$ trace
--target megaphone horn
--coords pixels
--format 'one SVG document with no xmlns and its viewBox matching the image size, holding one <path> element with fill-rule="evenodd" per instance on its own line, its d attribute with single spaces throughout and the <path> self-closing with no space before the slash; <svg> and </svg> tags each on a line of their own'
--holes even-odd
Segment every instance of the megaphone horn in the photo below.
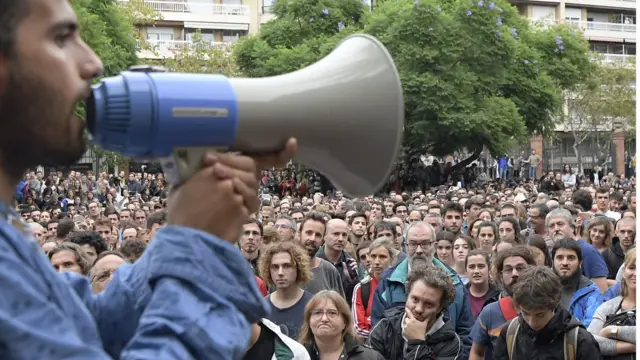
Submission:
<svg viewBox="0 0 640 360">
<path fill-rule="evenodd" d="M 220 75 L 159 72 L 149 67 L 134 69 L 103 80 L 93 87 L 92 95 L 87 102 L 87 125 L 93 141 L 105 149 L 135 158 L 161 158 L 168 181 L 178 185 L 200 168 L 204 152 L 216 148 L 252 154 L 279 152 L 288 138 L 295 137 L 298 141 L 298 154 L 294 160 L 321 172 L 339 189 L 349 196 L 364 196 L 374 193 L 383 185 L 391 171 L 402 141 L 404 125 L 404 104 L 400 79 L 391 56 L 380 42 L 371 36 L 359 34 L 347 37 L 326 57 L 304 69 L 280 76 L 261 78 L 228 78 Z"/>
</svg>

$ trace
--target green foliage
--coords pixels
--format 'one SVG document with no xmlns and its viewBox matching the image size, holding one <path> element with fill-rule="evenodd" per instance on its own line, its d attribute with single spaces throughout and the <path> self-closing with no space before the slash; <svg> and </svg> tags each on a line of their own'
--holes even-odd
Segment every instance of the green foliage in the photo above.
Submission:
<svg viewBox="0 0 640 360">
<path fill-rule="evenodd" d="M 71 0 L 71 4 L 77 15 L 80 26 L 80 34 L 83 40 L 93 49 L 103 62 L 105 71 L 103 76 L 113 76 L 137 63 L 136 50 L 136 40 L 132 36 L 135 32 L 129 11 L 135 3 L 124 7 L 112 0 Z M 90 143 L 90 147 L 98 158 L 107 159 L 108 165 L 121 165 L 127 162 L 126 158 L 104 150 L 95 145 Z M 76 112 L 84 118 L 84 109 L 80 106 Z"/>
<path fill-rule="evenodd" d="M 379 1 L 373 14 L 355 0 L 275 0 L 276 19 L 264 25 L 258 35 L 244 40 L 235 49 L 234 55 L 239 69 L 248 76 L 256 77 L 282 74 L 309 65 L 328 53 L 338 41 L 355 32 L 365 32 L 376 36 L 387 48 L 395 60 L 404 88 L 406 116 L 405 146 L 411 149 L 427 150 L 434 155 L 443 155 L 464 149 L 477 153 L 485 147 L 495 155 L 505 153 L 513 143 L 525 141 L 533 133 L 545 134 L 554 128 L 555 117 L 561 107 L 563 90 L 575 87 L 587 78 L 592 66 L 589 60 L 587 44 L 581 33 L 561 24 L 544 28 L 533 26 L 519 15 L 516 9 L 505 0 L 484 1 L 472 0 L 395 0 Z"/>
<path fill-rule="evenodd" d="M 236 64 L 246 76 L 255 77 L 272 76 L 298 70 L 315 62 L 330 52 L 338 42 L 348 35 L 361 31 L 364 27 L 364 20 L 367 16 L 361 3 L 356 0 L 322 0 L 318 1 L 302 0 L 281 0 L 275 2 L 274 9 L 277 18 L 263 25 L 258 36 L 241 39 L 233 52 Z"/>
<path fill-rule="evenodd" d="M 567 113 L 563 118 L 563 126 L 574 134 L 574 140 L 576 146 L 595 132 L 599 132 L 599 138 L 608 141 L 612 132 L 616 130 L 625 130 L 635 134 L 636 107 L 635 102 L 636 90 L 634 85 L 635 81 L 635 62 L 621 63 L 606 63 L 598 62 L 587 81 L 574 87 L 567 95 Z"/>
<path fill-rule="evenodd" d="M 204 40 L 199 31 L 196 34 L 192 35 L 191 42 L 173 52 L 173 56 L 160 60 L 150 62 L 152 63 L 163 66 L 172 72 L 201 73 L 221 74 L 227 76 L 233 76 L 238 73 L 231 58 L 232 45 L 214 43 Z"/>
</svg>

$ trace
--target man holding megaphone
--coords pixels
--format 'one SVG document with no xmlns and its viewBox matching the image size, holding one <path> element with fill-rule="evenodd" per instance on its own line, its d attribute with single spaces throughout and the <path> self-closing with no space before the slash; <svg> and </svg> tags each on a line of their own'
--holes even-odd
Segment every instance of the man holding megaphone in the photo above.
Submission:
<svg viewBox="0 0 640 360">
<path fill-rule="evenodd" d="M 397 156 L 403 134 L 404 112 L 400 78 L 386 49 L 372 37 L 358 34 L 344 41 L 328 57 L 305 69 L 278 77 L 259 79 L 231 79 L 214 75 L 168 74 L 152 68 L 134 69 L 89 88 L 89 82 L 103 71 L 101 61 L 79 36 L 76 15 L 67 0 L 0 0 L 0 97 L 0 335 L 0 359 L 240 359 L 249 345 L 250 325 L 264 317 L 268 308 L 256 286 L 252 270 L 234 245 L 246 218 L 259 207 L 257 169 L 283 165 L 292 158 L 321 171 L 348 196 L 370 195 L 384 183 Z M 85 153 L 84 122 L 73 114 L 78 102 L 86 99 L 88 129 L 97 144 L 132 157 L 160 157 L 169 181 L 176 186 L 169 202 L 169 225 L 160 231 L 136 264 L 121 266 L 103 293 L 93 296 L 88 279 L 68 274 L 58 277 L 11 205 L 15 187 L 27 168 L 73 164 Z M 330 140 L 319 128 L 335 128 L 325 121 L 330 118 L 340 124 L 343 138 Z M 268 155 L 251 157 L 217 153 L 220 147 L 249 154 Z M 353 148 L 353 134 L 360 134 L 367 128 L 368 140 Z M 335 91 L 339 87 L 353 99 Z"/>
<path fill-rule="evenodd" d="M 103 294 L 92 296 L 88 278 L 66 274 L 64 278 L 55 272 L 12 207 L 15 185 L 25 171 L 36 166 L 71 165 L 84 154 L 83 121 L 72 115 L 77 102 L 88 96 L 90 79 L 102 72 L 102 63 L 77 34 L 75 16 L 67 0 L 0 0 L 0 29 L 16 29 L 0 34 L 0 289 L 0 359 L 109 359 L 114 358 L 159 359 L 234 359 L 242 357 L 249 341 L 250 327 L 267 313 L 250 268 L 232 244 L 239 236 L 242 224 L 249 214 L 257 210 L 257 168 L 283 165 L 296 153 L 296 140 L 289 141 L 282 152 L 274 156 L 255 159 L 219 153 L 207 153 L 202 168 L 172 193 L 169 203 L 169 226 L 160 231 L 141 259 L 135 265 L 126 265 L 118 271 Z"/>
</svg>

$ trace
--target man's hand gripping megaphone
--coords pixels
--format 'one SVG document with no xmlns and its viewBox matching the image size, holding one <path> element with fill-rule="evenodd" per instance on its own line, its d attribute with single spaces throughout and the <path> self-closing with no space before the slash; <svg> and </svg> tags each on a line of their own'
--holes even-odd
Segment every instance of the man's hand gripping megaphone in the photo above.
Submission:
<svg viewBox="0 0 640 360">
<path fill-rule="evenodd" d="M 295 156 L 297 149 L 297 139 L 290 138 L 280 153 L 269 155 L 246 156 L 241 154 L 209 152 L 203 157 L 202 168 L 178 187 L 171 192 L 168 208 L 168 223 L 203 230 L 234 244 L 241 235 L 242 227 L 249 215 L 258 211 L 260 202 L 258 195 L 260 170 L 275 167 L 281 167 L 285 165 Z"/>
</svg>

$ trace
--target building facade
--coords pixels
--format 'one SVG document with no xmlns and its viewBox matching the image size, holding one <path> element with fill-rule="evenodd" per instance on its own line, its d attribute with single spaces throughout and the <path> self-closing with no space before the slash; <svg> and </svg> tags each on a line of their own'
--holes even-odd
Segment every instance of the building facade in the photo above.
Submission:
<svg viewBox="0 0 640 360">
<path fill-rule="evenodd" d="M 196 46 L 220 46 L 237 41 L 241 37 L 257 33 L 261 24 L 273 18 L 271 11 L 273 0 L 144 0 L 144 5 L 156 11 L 161 15 L 161 19 L 152 25 L 139 27 L 149 46 L 153 47 L 154 51 L 142 51 L 139 55 L 142 59 L 162 58 L 171 57 L 175 50 L 189 49 L 195 45 L 192 40 L 193 35 L 198 31 L 205 45 L 200 42 Z M 126 3 L 129 0 L 118 0 Z"/>
<path fill-rule="evenodd" d="M 581 28 L 590 45 L 591 50 L 599 54 L 604 62 L 635 62 L 636 52 L 636 0 L 512 0 L 511 2 L 525 18 L 538 22 L 563 23 Z M 573 147 L 574 141 L 572 132 L 558 125 L 554 139 L 545 139 L 540 136 L 535 136 L 531 138 L 529 151 L 534 148 L 538 154 L 544 154 L 544 166 L 538 169 L 539 175 L 545 170 L 561 170 L 565 163 L 576 169 L 581 163 L 583 169 L 588 172 L 597 165 L 606 167 L 617 174 L 624 174 L 624 153 L 635 148 L 635 139 L 625 138 L 626 130 L 624 126 L 611 125 L 607 132 L 608 144 L 600 140 L 596 132 L 579 145 L 580 157 L 576 156 Z"/>
</svg>

